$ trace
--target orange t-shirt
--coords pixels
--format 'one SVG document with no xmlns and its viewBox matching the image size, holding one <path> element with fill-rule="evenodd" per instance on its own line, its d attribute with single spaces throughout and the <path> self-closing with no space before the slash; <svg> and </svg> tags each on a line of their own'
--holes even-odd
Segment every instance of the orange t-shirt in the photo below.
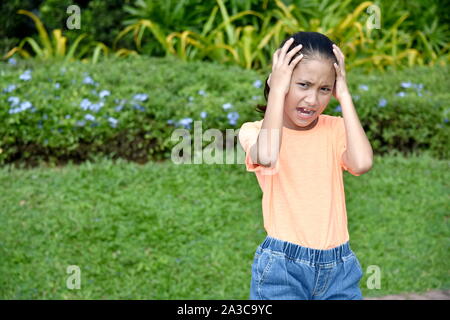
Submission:
<svg viewBox="0 0 450 320">
<path fill-rule="evenodd" d="M 239 130 L 238 136 L 241 145 L 246 154 L 245 163 L 247 171 L 255 172 L 260 187 L 263 193 L 262 204 L 264 227 L 269 236 L 294 243 L 306 247 L 317 249 L 328 249 L 336 247 L 349 240 L 343 179 L 343 169 L 356 176 L 360 175 L 350 171 L 341 161 L 343 153 L 346 149 L 346 132 L 343 118 L 321 114 L 315 127 L 309 130 L 299 131 L 283 127 L 281 146 L 275 168 L 268 168 L 252 162 L 250 156 L 250 147 L 256 142 L 263 120 L 244 123 Z"/>
</svg>

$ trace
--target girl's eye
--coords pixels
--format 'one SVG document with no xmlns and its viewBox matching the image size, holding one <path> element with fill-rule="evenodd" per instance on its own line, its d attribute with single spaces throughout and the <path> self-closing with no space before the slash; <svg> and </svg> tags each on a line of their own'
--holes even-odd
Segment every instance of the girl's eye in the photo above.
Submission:
<svg viewBox="0 0 450 320">
<path fill-rule="evenodd" d="M 304 83 L 297 83 L 302 87 L 307 87 L 308 85 Z M 328 89 L 330 88 L 321 88 L 321 90 L 327 91 L 327 92 L 332 90 Z"/>
</svg>

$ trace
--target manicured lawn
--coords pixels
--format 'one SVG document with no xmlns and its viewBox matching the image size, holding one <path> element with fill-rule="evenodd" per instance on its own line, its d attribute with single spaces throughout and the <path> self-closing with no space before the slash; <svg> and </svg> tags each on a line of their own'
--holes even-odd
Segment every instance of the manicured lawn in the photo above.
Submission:
<svg viewBox="0 0 450 320">
<path fill-rule="evenodd" d="M 0 299 L 248 299 L 253 253 L 264 237 L 261 208 L 261 193 L 254 173 L 246 172 L 244 165 L 175 165 L 170 162 L 139 164 L 102 160 L 96 163 L 86 163 L 80 166 L 70 165 L 62 168 L 12 169 L 5 167 L 0 170 L 1 203 L 0 218 Z M 351 245 L 365 270 L 371 265 L 378 265 L 382 271 L 381 290 L 369 290 L 366 285 L 369 273 L 362 278 L 361 285 L 364 296 L 372 296 L 437 289 L 450 288 L 449 277 L 450 264 L 448 223 L 449 161 L 435 160 L 427 156 L 408 158 L 393 156 L 375 157 L 374 168 L 358 178 L 345 173 L 345 185 Z M 69 275 L 66 270 L 69 265 L 78 265 L 81 271 L 81 289 L 69 290 L 65 284 Z"/>
</svg>

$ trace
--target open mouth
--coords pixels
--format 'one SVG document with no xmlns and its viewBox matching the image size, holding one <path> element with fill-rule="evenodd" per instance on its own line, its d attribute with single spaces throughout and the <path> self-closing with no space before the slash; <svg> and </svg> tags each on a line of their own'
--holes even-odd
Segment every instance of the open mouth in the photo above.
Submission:
<svg viewBox="0 0 450 320">
<path fill-rule="evenodd" d="M 296 108 L 298 116 L 303 119 L 312 117 L 316 112 L 316 111 L 303 108 Z"/>
</svg>

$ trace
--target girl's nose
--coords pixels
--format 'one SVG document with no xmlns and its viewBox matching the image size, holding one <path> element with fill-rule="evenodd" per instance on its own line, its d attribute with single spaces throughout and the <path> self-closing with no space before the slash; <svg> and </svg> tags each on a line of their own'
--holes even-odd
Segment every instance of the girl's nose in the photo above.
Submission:
<svg viewBox="0 0 450 320">
<path fill-rule="evenodd" d="M 316 107 L 317 101 L 317 94 L 314 92 L 309 92 L 305 98 L 304 100 L 309 106 Z"/>
</svg>

